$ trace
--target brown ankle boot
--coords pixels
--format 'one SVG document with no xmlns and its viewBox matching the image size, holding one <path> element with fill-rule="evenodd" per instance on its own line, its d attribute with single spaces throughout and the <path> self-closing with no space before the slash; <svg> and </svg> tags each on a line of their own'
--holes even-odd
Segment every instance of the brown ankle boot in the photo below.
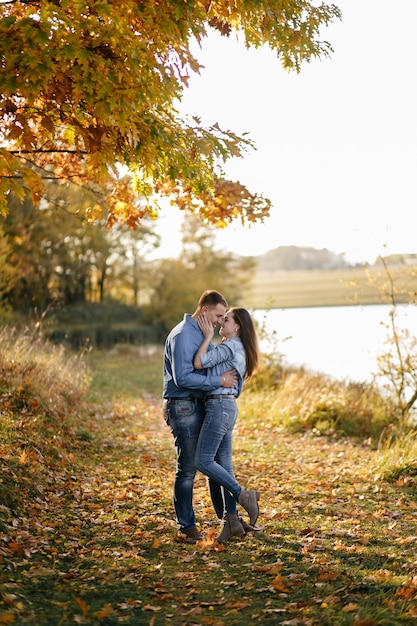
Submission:
<svg viewBox="0 0 417 626">
<path fill-rule="evenodd" d="M 239 521 L 240 521 L 243 527 L 246 534 L 253 532 L 258 533 L 263 531 L 263 527 L 256 525 L 252 526 L 241 517 L 239 517 Z"/>
<path fill-rule="evenodd" d="M 241 506 L 245 509 L 249 516 L 250 520 L 250 525 L 255 525 L 259 514 L 259 510 L 258 501 L 260 498 L 260 491 L 242 489 L 239 496 L 238 501 Z"/>
<path fill-rule="evenodd" d="M 226 514 L 224 518 L 224 523 L 223 528 L 220 534 L 217 538 L 218 543 L 223 543 L 230 539 L 233 536 L 241 536 L 245 535 L 245 531 L 237 515 L 238 514 Z"/>
</svg>

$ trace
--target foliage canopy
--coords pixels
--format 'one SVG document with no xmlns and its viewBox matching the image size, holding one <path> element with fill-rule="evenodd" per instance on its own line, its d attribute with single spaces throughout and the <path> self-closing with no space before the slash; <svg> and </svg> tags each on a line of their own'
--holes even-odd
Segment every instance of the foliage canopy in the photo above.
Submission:
<svg viewBox="0 0 417 626">
<path fill-rule="evenodd" d="M 0 4 L 0 48 L 1 62 L 0 85 L 0 212 L 6 212 L 8 194 L 13 191 L 20 199 L 28 190 L 36 204 L 46 191 L 50 179 L 86 186 L 99 194 L 100 202 L 89 210 L 91 219 L 105 207 L 110 223 L 121 221 L 133 226 L 144 216 L 157 217 L 157 194 L 166 194 L 206 220 L 221 226 L 238 217 L 244 222 L 260 219 L 269 213 L 269 200 L 250 194 L 241 184 L 224 181 L 221 165 L 228 157 L 239 156 L 252 144 L 249 139 L 221 129 L 217 124 L 205 129 L 198 118 L 183 119 L 176 108 L 191 73 L 199 72 L 199 64 L 190 52 L 190 41 L 202 42 L 212 27 L 227 36 L 234 31 L 243 37 L 247 46 L 270 45 L 286 69 L 300 70 L 302 62 L 330 53 L 331 45 L 320 39 L 320 28 L 341 17 L 340 11 L 335 5 L 317 4 L 311 0 L 198 0 L 194 2 L 183 0 L 120 0 L 116 3 L 106 0 L 7 0 Z M 130 174 L 128 178 L 121 176 L 119 165 L 125 166 Z"/>
</svg>

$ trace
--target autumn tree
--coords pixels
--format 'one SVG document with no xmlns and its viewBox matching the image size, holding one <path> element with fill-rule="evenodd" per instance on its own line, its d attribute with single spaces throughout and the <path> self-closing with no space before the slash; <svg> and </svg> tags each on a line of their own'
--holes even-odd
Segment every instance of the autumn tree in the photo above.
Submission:
<svg viewBox="0 0 417 626">
<path fill-rule="evenodd" d="M 50 180 L 82 185 L 95 192 L 97 198 L 86 213 L 89 219 L 105 215 L 109 224 L 119 221 L 134 226 L 145 216 L 158 217 L 158 196 L 165 194 L 210 222 L 223 226 L 238 217 L 243 223 L 260 220 L 269 213 L 270 202 L 260 196 L 250 194 L 242 185 L 225 180 L 221 165 L 230 157 L 241 156 L 251 145 L 250 140 L 218 126 L 204 127 L 198 118 L 183 119 L 174 105 L 180 100 L 190 75 L 201 70 L 190 50 L 190 43 L 195 40 L 201 44 L 212 27 L 226 37 L 235 31 L 251 48 L 267 44 L 275 51 L 284 68 L 299 71 L 303 62 L 331 53 L 331 45 L 321 39 L 320 29 L 341 16 L 335 5 L 305 0 L 197 0 L 191 3 L 180 0 L 121 0 L 115 4 L 107 0 L 4 0 L 0 6 L 0 119 L 0 211 L 7 211 L 6 197 L 12 192 L 22 199 L 28 191 L 36 204 L 48 192 Z M 147 203 L 137 203 L 137 197 L 147 197 Z M 124 175 L 127 169 L 131 174 L 129 181 Z"/>
<path fill-rule="evenodd" d="M 154 230 L 153 223 L 150 219 L 145 217 L 135 229 L 123 229 L 121 240 L 122 247 L 125 251 L 123 268 L 119 278 L 119 289 L 118 296 L 120 297 L 123 292 L 127 294 L 126 302 L 137 306 L 144 300 L 152 285 L 152 264 L 147 261 L 147 256 L 159 247 L 161 238 Z"/>
<path fill-rule="evenodd" d="M 0 225 L 0 322 L 8 318 L 11 312 L 11 308 L 5 296 L 19 279 L 19 267 L 18 263 L 14 264 L 11 263 L 13 252 L 13 248 L 9 238 Z"/>
<path fill-rule="evenodd" d="M 183 317 L 184 311 L 193 313 L 202 291 L 207 288 L 217 289 L 224 294 L 230 305 L 245 305 L 245 296 L 250 285 L 256 264 L 253 257 L 239 257 L 231 253 L 215 249 L 215 226 L 204 224 L 198 217 L 190 215 L 184 221 L 182 232 L 182 250 L 178 259 L 165 259 L 160 262 L 156 270 L 150 304 L 144 309 L 152 323 L 159 325 L 163 335 Z"/>
<path fill-rule="evenodd" d="M 3 232 L 7 235 L 10 247 L 7 264 L 10 269 L 15 273 L 17 279 L 8 284 L 4 294 L 5 300 L 16 310 L 27 312 L 35 308 L 45 310 L 52 298 L 50 289 L 54 274 L 54 268 L 57 264 L 56 257 L 56 245 L 63 246 L 64 240 L 61 230 L 57 236 L 57 222 L 47 209 L 37 209 L 29 197 L 25 197 L 21 201 L 12 195 L 9 199 L 9 211 L 7 216 L 2 222 Z M 62 229 L 62 218 L 59 225 Z"/>
</svg>

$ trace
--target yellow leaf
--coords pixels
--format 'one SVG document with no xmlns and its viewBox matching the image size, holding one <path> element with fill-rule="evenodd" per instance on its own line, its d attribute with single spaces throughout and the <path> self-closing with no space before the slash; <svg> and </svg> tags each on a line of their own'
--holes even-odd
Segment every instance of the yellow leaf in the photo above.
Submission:
<svg viewBox="0 0 417 626">
<path fill-rule="evenodd" d="M 19 464 L 21 465 L 25 465 L 26 461 L 27 461 L 28 455 L 24 449 L 19 458 Z"/>
<path fill-rule="evenodd" d="M 346 605 L 345 605 L 342 610 L 344 612 L 351 612 L 357 610 L 359 607 L 359 605 L 355 603 L 350 603 Z"/>
<path fill-rule="evenodd" d="M 76 135 L 74 127 L 70 126 L 68 126 L 65 130 L 63 134 L 65 139 L 70 145 L 75 143 L 75 137 Z"/>
</svg>

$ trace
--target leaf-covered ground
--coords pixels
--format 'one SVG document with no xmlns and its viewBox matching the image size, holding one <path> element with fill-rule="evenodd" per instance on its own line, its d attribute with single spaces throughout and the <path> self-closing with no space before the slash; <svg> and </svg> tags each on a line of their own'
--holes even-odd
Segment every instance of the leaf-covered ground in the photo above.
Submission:
<svg viewBox="0 0 417 626">
<path fill-rule="evenodd" d="M 28 492 L 24 515 L 16 515 L 11 507 L 1 506 L 0 577 L 0 623 L 32 626 L 78 624 L 173 626 L 254 624 L 351 625 L 359 626 L 413 624 L 417 622 L 417 501 L 406 486 L 383 483 L 376 474 L 377 453 L 368 446 L 312 434 L 292 435 L 271 422 L 247 423 L 241 414 L 235 437 L 235 463 L 237 478 L 245 485 L 262 491 L 260 522 L 265 530 L 219 546 L 213 539 L 220 530 L 211 508 L 204 477 L 198 475 L 194 505 L 206 539 L 199 545 L 186 544 L 177 533 L 172 504 L 172 486 L 175 462 L 172 438 L 162 418 L 160 402 L 151 399 L 93 406 L 76 447 L 47 467 L 40 482 L 38 470 L 30 471 L 36 457 L 16 449 L 16 463 L 25 469 Z"/>
</svg>

